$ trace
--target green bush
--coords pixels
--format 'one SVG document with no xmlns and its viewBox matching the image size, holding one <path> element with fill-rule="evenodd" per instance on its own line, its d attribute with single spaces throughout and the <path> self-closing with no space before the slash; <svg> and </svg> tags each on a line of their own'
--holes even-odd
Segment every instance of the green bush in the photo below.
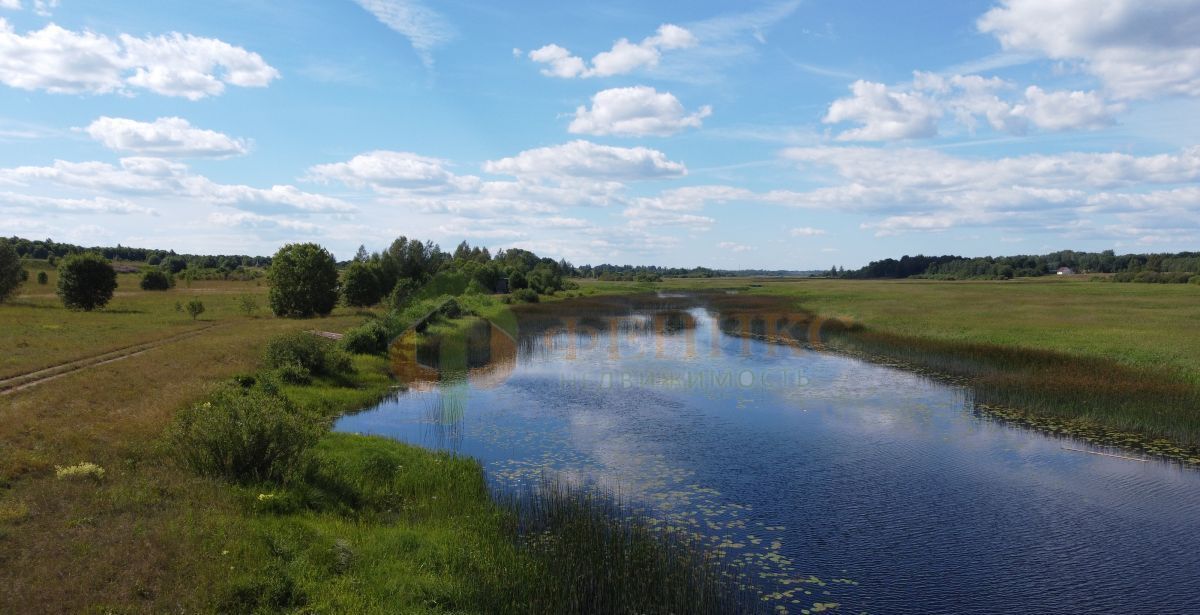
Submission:
<svg viewBox="0 0 1200 615">
<path fill-rule="evenodd" d="M 104 307 L 112 297 L 117 285 L 116 273 L 109 261 L 97 253 L 70 254 L 60 262 L 58 269 L 58 294 L 67 309 L 89 311 Z"/>
<path fill-rule="evenodd" d="M 406 278 L 399 280 L 392 289 L 388 295 L 387 306 L 394 310 L 402 310 L 412 304 L 416 298 L 419 287 L 412 279 Z"/>
<path fill-rule="evenodd" d="M 40 285 L 44 285 L 48 284 L 49 279 L 48 274 L 44 271 L 40 271 L 37 276 L 37 283 Z"/>
<path fill-rule="evenodd" d="M 268 481 L 284 482 L 295 476 L 311 447 L 317 442 L 321 432 L 315 421 L 299 412 L 285 397 L 256 388 L 245 388 L 231 384 L 218 389 L 208 401 L 194 405 L 182 412 L 168 434 L 172 449 L 183 463 L 200 474 L 221 477 L 234 482 L 248 483 Z"/>
<path fill-rule="evenodd" d="M 275 337 L 268 341 L 264 355 L 265 367 L 272 370 L 283 368 L 297 368 L 312 376 L 330 376 L 335 377 L 351 373 L 353 369 L 352 361 L 349 356 L 330 342 L 309 333 L 295 332 Z"/>
<path fill-rule="evenodd" d="M 198 317 L 198 316 L 206 311 L 204 303 L 198 299 L 194 298 L 186 304 L 186 311 L 195 321 Z"/>
<path fill-rule="evenodd" d="M 443 303 L 438 309 L 438 313 L 445 318 L 454 319 L 460 318 L 464 315 L 464 311 L 461 305 L 456 299 L 450 298 Z"/>
<path fill-rule="evenodd" d="M 512 294 L 513 299 L 519 301 L 529 303 L 536 303 L 540 300 L 537 292 L 529 288 L 523 288 L 515 291 Z"/>
<path fill-rule="evenodd" d="M 342 276 L 342 286 L 341 290 L 344 303 L 348 306 L 355 307 L 365 307 L 377 304 L 382 297 L 381 283 L 377 265 L 360 261 L 354 261 L 349 264 Z"/>
<path fill-rule="evenodd" d="M 391 338 L 387 326 L 379 321 L 371 321 L 363 325 L 348 330 L 341 341 L 341 345 L 346 351 L 356 354 L 380 354 L 387 350 Z"/>
<path fill-rule="evenodd" d="M 141 290 L 150 291 L 167 291 L 175 285 L 175 280 L 172 276 L 159 269 L 150 269 L 144 273 L 140 283 Z"/>
</svg>

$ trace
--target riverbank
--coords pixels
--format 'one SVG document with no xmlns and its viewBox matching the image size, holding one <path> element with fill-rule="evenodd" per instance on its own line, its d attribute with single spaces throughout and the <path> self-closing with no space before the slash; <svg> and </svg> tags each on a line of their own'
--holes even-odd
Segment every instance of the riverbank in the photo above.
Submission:
<svg viewBox="0 0 1200 615">
<path fill-rule="evenodd" d="M 965 384 L 973 390 L 979 409 L 995 417 L 1103 444 L 1130 448 L 1192 463 L 1200 463 L 1200 331 L 1184 324 L 1200 320 L 1200 288 L 1184 285 L 1139 285 L 1050 279 L 1009 282 L 863 281 L 808 279 L 727 279 L 670 279 L 656 285 L 582 281 L 582 291 L 596 295 L 663 291 L 716 293 L 727 298 L 726 292 L 776 301 L 776 311 L 793 313 L 800 319 L 821 319 L 825 347 Z"/>
</svg>

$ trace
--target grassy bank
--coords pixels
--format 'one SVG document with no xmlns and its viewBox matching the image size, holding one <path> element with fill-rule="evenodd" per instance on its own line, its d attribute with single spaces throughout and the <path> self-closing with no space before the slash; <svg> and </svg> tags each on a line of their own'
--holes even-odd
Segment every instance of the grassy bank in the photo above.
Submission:
<svg viewBox="0 0 1200 615">
<path fill-rule="evenodd" d="M 1126 285 L 1077 280 L 1047 279 L 998 282 L 864 281 L 809 279 L 726 279 L 702 280 L 673 279 L 654 286 L 658 290 L 711 292 L 735 313 L 750 301 L 771 300 L 762 310 L 792 312 L 802 319 L 817 317 L 838 321 L 824 328 L 825 342 L 841 350 L 955 379 L 971 386 L 980 408 L 996 416 L 1105 443 L 1138 448 L 1177 458 L 1200 459 L 1200 329 L 1189 325 L 1200 320 L 1200 288 L 1189 285 Z M 582 282 L 583 291 L 595 294 L 641 292 L 645 286 L 622 283 Z"/>
</svg>

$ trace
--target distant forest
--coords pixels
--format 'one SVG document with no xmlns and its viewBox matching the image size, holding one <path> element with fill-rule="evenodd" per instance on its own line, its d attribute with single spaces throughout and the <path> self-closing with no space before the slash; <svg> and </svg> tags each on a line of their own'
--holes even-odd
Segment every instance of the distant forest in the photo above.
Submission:
<svg viewBox="0 0 1200 615">
<path fill-rule="evenodd" d="M 1112 250 L 1100 252 L 1078 252 L 1069 250 L 1040 255 L 1026 255 L 970 258 L 950 255 L 936 256 L 904 256 L 899 259 L 890 258 L 872 262 L 860 269 L 851 271 L 832 269 L 826 275 L 848 279 L 915 278 L 953 280 L 980 279 L 1005 279 L 1053 275 L 1062 267 L 1070 268 L 1073 273 L 1090 274 L 1114 274 L 1115 281 L 1164 282 L 1186 282 L 1200 272 L 1200 253 L 1194 252 L 1116 255 Z"/>
<path fill-rule="evenodd" d="M 436 243 L 406 240 L 382 253 L 371 255 L 360 249 L 354 260 L 363 260 L 372 256 L 378 261 L 387 251 L 410 249 L 409 244 L 418 244 L 434 270 L 455 260 L 495 261 L 500 270 L 520 269 L 523 273 L 530 271 L 542 260 L 545 269 L 552 265 L 556 275 L 618 281 L 652 281 L 667 277 L 711 278 L 716 277 L 759 276 L 784 277 L 823 275 L 822 271 L 797 271 L 746 269 L 740 270 L 716 270 L 703 267 L 688 268 L 605 264 L 574 266 L 564 260 L 555 262 L 521 249 L 502 250 L 493 258 L 486 248 L 470 247 L 465 241 L 452 253 L 444 252 Z M 96 252 L 111 260 L 145 263 L 177 274 L 185 270 L 232 273 L 271 265 L 271 257 L 239 255 L 208 255 L 178 254 L 174 251 L 139 248 L 118 245 L 114 247 L 87 247 L 50 240 L 31 240 L 13 236 L 8 240 L 20 257 L 36 259 L 60 258 L 73 253 Z M 342 266 L 353 261 L 343 261 Z"/>
</svg>

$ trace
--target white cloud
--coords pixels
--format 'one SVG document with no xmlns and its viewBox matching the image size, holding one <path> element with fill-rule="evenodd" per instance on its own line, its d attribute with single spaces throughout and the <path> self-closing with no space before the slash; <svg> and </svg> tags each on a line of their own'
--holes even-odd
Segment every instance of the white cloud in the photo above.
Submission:
<svg viewBox="0 0 1200 615">
<path fill-rule="evenodd" d="M 59 7 L 60 0 L 33 0 L 33 8 L 35 13 L 41 16 L 50 16 L 55 8 Z"/>
<path fill-rule="evenodd" d="M 214 212 L 208 217 L 208 221 L 216 225 L 234 228 L 265 229 L 277 229 L 306 234 L 317 234 L 323 230 L 322 226 L 314 223 L 278 217 L 270 217 L 248 212 Z"/>
<path fill-rule="evenodd" d="M 12 207 L 30 211 L 32 213 L 60 212 L 67 213 L 102 213 L 125 214 L 139 213 L 156 215 L 156 211 L 150 208 L 142 207 L 124 200 L 118 200 L 101 197 L 97 197 L 89 199 L 45 197 L 20 194 L 9 192 L 0 192 L 0 207 Z"/>
<path fill-rule="evenodd" d="M 829 167 L 837 174 L 831 185 L 787 195 L 792 205 L 884 216 L 863 224 L 882 235 L 914 230 L 929 231 L 980 225 L 1046 230 L 1103 213 L 1112 214 L 1181 212 L 1198 194 L 1189 188 L 1150 190 L 1153 185 L 1189 184 L 1200 181 L 1200 147 L 1187 148 L 1176 154 L 1139 156 L 1117 153 L 1070 153 L 1051 155 L 1038 154 L 994 159 L 961 158 L 933 150 L 817 147 L 785 149 L 783 157 L 796 161 L 813 176 L 828 180 Z"/>
<path fill-rule="evenodd" d="M 859 123 L 861 127 L 843 131 L 837 136 L 837 140 L 874 141 L 926 138 L 938 135 L 940 120 L 948 114 L 973 133 L 982 117 L 993 130 L 1024 134 L 1031 125 L 1041 130 L 1056 131 L 1097 129 L 1113 123 L 1113 115 L 1124 110 L 1124 104 L 1108 102 L 1101 93 L 1090 91 L 1046 91 L 1036 86 L 1026 88 L 1021 99 L 1009 100 L 1001 98 L 1000 93 L 1014 88 L 1013 84 L 998 78 L 986 78 L 976 75 L 946 75 L 916 71 L 911 83 L 894 86 L 857 80 L 852 86 L 853 96 L 832 102 L 823 121 L 832 124 L 847 122 Z"/>
<path fill-rule="evenodd" d="M 455 35 L 454 28 L 438 13 L 428 8 L 416 0 L 355 0 L 361 7 L 369 12 L 387 27 L 406 37 L 421 60 L 428 67 L 433 65 L 433 50 L 453 39 Z"/>
<path fill-rule="evenodd" d="M 704 118 L 711 114 L 711 107 L 705 106 L 689 115 L 678 99 L 669 92 L 658 93 L 653 87 L 637 86 L 603 90 L 593 95 L 591 109 L 581 106 L 576 109 L 575 116 L 567 131 L 576 134 L 629 136 L 669 136 L 687 128 L 699 128 Z"/>
<path fill-rule="evenodd" d="M 1063 130 L 1092 129 L 1104 127 L 1113 124 L 1113 115 L 1121 110 L 1123 106 L 1107 103 L 1097 92 L 1068 91 L 1046 92 L 1035 86 L 1029 86 L 1025 92 L 1025 102 L 1014 106 L 1012 110 L 1013 115 L 1026 118 L 1042 129 L 1059 131 Z"/>
<path fill-rule="evenodd" d="M 18 10 L 22 9 L 20 0 L 0 0 L 0 9 Z"/>
<path fill-rule="evenodd" d="M 828 233 L 824 230 L 811 227 L 798 227 L 790 229 L 789 234 L 793 237 L 810 237 L 824 235 Z"/>
<path fill-rule="evenodd" d="M 1171 0 L 1163 2 L 1148 2 L 1141 0 L 1111 0 L 1101 3 L 1090 0 L 1061 0 L 1053 3 L 1040 0 L 1001 0 L 1000 5 L 988 11 L 977 22 L 980 31 L 995 35 L 1006 50 L 1036 53 L 1051 59 L 1080 62 L 1083 69 L 1099 78 L 1110 92 L 1118 98 L 1147 98 L 1165 95 L 1200 96 L 1200 0 Z"/>
<path fill-rule="evenodd" d="M 158 118 L 153 122 L 142 122 L 130 119 L 102 116 L 85 128 L 87 134 L 113 151 L 133 153 L 143 155 L 174 157 L 225 157 L 245 154 L 250 147 L 244 140 L 232 138 L 219 132 L 193 127 L 187 120 L 177 117 Z"/>
<path fill-rule="evenodd" d="M 317 165 L 309 170 L 308 178 L 320 181 L 339 181 L 353 187 L 369 186 L 383 190 L 391 188 L 426 188 L 448 185 L 456 177 L 445 168 L 447 161 L 406 152 L 377 150 L 356 156 L 346 162 Z"/>
<path fill-rule="evenodd" d="M 866 140 L 871 141 L 922 138 L 931 137 L 937 135 L 937 125 L 942 113 L 941 106 L 918 92 L 893 91 L 883 84 L 857 80 L 850 86 L 854 96 L 834 101 L 822 121 L 826 123 L 854 122 L 863 125 L 859 128 L 844 131 L 838 135 L 837 140 Z"/>
<path fill-rule="evenodd" d="M 562 78 L 578 78 L 603 77 L 626 74 L 642 68 L 652 68 L 658 65 L 664 51 L 690 48 L 698 44 L 698 40 L 689 30 L 673 24 L 662 24 L 654 34 L 635 44 L 624 38 L 617 40 L 610 49 L 593 56 L 590 68 L 583 59 L 574 55 L 567 49 L 556 44 L 549 44 L 529 52 L 528 57 L 534 62 L 547 65 L 541 72 L 545 75 Z"/>
<path fill-rule="evenodd" d="M 553 177 L 604 180 L 634 180 L 668 178 L 686 175 L 686 167 L 681 163 L 671 161 L 660 151 L 642 147 L 628 148 L 600 145 L 588 141 L 576 140 L 562 145 L 526 150 L 515 156 L 485 163 L 484 170 L 490 173 L 537 178 Z"/>
<path fill-rule="evenodd" d="M 718 249 L 731 251 L 737 253 L 752 251 L 756 249 L 754 246 L 746 245 L 728 241 L 724 242 L 719 242 L 717 245 Z"/>
<path fill-rule="evenodd" d="M 278 71 L 266 63 L 258 54 L 216 39 L 175 33 L 154 37 L 137 38 L 124 33 L 116 40 L 88 31 L 76 32 L 51 24 L 23 35 L 16 32 L 6 20 L 0 18 L 0 82 L 15 88 L 70 94 L 129 93 L 134 88 L 146 89 L 162 95 L 182 97 L 194 100 L 223 93 L 226 84 L 244 87 L 264 87 L 279 76 Z"/>
<path fill-rule="evenodd" d="M 304 211 L 313 213 L 354 211 L 354 207 L 336 198 L 301 191 L 291 185 L 276 185 L 269 188 L 258 188 L 242 185 L 216 183 L 204 176 L 192 174 L 184 164 L 159 158 L 143 157 L 121 158 L 119 167 L 103 162 L 71 162 L 58 160 L 48 167 L 25 166 L 0 169 L 0 185 L 40 188 L 48 186 L 63 187 L 127 196 L 175 197 L 202 203 L 251 209 Z"/>
</svg>

